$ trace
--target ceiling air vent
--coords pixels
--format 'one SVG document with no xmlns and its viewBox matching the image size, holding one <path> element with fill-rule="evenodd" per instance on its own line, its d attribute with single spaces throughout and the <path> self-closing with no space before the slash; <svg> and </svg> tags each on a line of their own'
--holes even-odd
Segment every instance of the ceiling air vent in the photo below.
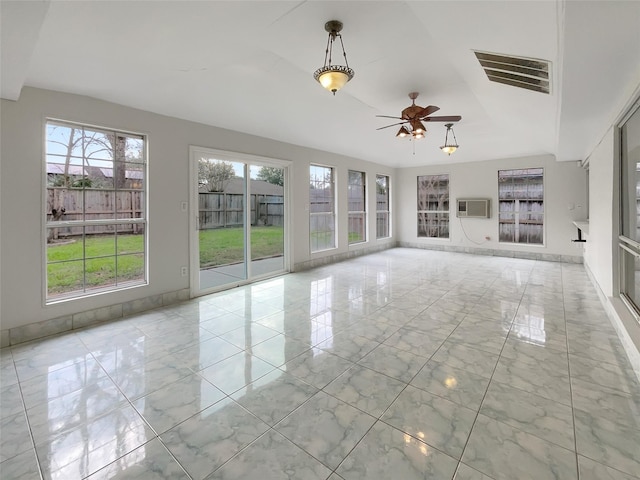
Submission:
<svg viewBox="0 0 640 480">
<path fill-rule="evenodd" d="M 474 51 L 479 62 L 487 75 L 488 79 L 491 81 L 548 94 L 550 90 L 549 70 L 550 66 L 549 61 L 519 57 L 509 56 L 498 54 Z"/>
</svg>

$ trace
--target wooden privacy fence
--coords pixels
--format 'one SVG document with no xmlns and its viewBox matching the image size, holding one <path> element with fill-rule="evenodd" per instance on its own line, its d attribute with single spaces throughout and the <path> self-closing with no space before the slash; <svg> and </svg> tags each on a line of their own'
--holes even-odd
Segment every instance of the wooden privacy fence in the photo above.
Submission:
<svg viewBox="0 0 640 480">
<path fill-rule="evenodd" d="M 244 203 L 244 195 L 212 192 L 199 193 L 199 229 L 202 230 L 243 225 Z M 255 226 L 269 225 L 274 226 L 284 226 L 284 197 L 280 195 L 250 194 L 250 206 L 251 212 L 250 225 Z"/>
<path fill-rule="evenodd" d="M 115 190 L 84 188 L 48 187 L 46 201 L 47 221 L 54 221 L 52 210 L 64 208 L 65 212 L 58 220 L 62 221 L 105 220 L 143 218 L 144 194 L 141 190 Z M 57 227 L 56 237 L 65 237 L 86 234 L 105 234 L 114 232 L 114 225 L 92 225 L 88 226 Z M 117 228 L 118 233 L 143 233 L 144 225 L 128 224 L 120 224 Z"/>
</svg>

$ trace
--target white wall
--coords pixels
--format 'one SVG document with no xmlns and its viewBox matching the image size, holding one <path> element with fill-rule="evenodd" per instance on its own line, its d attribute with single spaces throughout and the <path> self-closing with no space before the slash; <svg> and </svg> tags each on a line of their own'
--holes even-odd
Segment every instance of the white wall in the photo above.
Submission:
<svg viewBox="0 0 640 480">
<path fill-rule="evenodd" d="M 614 220 L 614 201 L 617 201 L 617 192 L 614 196 L 614 166 L 615 162 L 614 141 L 614 131 L 612 127 L 589 157 L 589 233 L 585 247 L 584 261 L 605 296 L 609 297 L 613 295 L 613 278 Z"/>
<path fill-rule="evenodd" d="M 578 236 L 572 221 L 586 219 L 586 172 L 575 162 L 557 162 L 552 155 L 537 156 L 460 164 L 454 163 L 412 168 L 399 169 L 396 175 L 399 187 L 398 202 L 404 207 L 397 210 L 399 228 L 396 232 L 398 242 L 427 246 L 466 247 L 474 249 L 487 249 L 508 252 L 526 252 L 534 254 L 544 254 L 546 259 L 558 256 L 581 257 L 583 245 L 570 241 Z M 498 242 L 498 169 L 544 167 L 545 237 L 545 246 L 513 245 Z M 450 190 L 450 239 L 417 238 L 417 175 L 449 174 Z M 491 219 L 458 219 L 455 214 L 455 202 L 456 198 L 491 198 Z M 486 236 L 490 237 L 489 241 L 484 240 Z"/>
<path fill-rule="evenodd" d="M 311 256 L 309 252 L 308 189 L 309 163 L 317 163 L 337 167 L 339 204 L 347 205 L 346 181 L 348 168 L 366 171 L 369 188 L 369 208 L 375 209 L 375 173 L 393 175 L 394 169 L 369 162 L 159 115 L 81 96 L 24 87 L 18 102 L 1 100 L 1 148 L 0 152 L 1 186 L 1 261 L 0 322 L 3 330 L 115 304 L 188 288 L 188 280 L 180 275 L 180 266 L 189 264 L 188 216 L 180 208 L 180 203 L 189 200 L 189 146 L 194 145 L 293 161 L 291 172 L 292 196 L 292 265 L 302 265 L 318 257 L 347 254 L 350 250 L 347 244 L 347 213 L 340 210 L 338 249 Z M 46 118 L 53 118 L 147 134 L 149 141 L 149 280 L 148 286 L 45 306 L 43 296 L 44 271 L 42 254 L 43 178 L 43 133 Z M 369 242 L 350 249 L 392 245 L 395 239 L 375 241 L 375 215 L 370 215 Z"/>
</svg>

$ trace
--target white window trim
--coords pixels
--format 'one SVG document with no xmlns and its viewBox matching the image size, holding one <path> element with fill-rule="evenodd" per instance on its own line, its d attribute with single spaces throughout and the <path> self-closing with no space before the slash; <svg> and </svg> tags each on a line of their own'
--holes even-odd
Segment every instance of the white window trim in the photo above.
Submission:
<svg viewBox="0 0 640 480">
<path fill-rule="evenodd" d="M 423 240 L 440 240 L 438 241 L 446 240 L 451 241 L 451 207 L 450 186 L 451 182 L 450 177 L 452 176 L 448 173 L 441 174 L 432 174 L 418 175 L 416 180 L 421 177 L 447 177 L 447 189 L 449 206 L 449 210 L 417 210 L 417 214 L 423 213 L 446 214 L 449 220 L 449 227 L 448 236 L 444 237 L 438 236 L 437 237 L 431 236 L 419 236 L 419 225 L 420 224 L 416 223 L 416 238 Z M 416 195 L 418 195 L 417 186 L 416 182 Z"/>
<path fill-rule="evenodd" d="M 498 169 L 497 174 L 499 180 L 499 175 L 501 171 L 521 170 L 538 169 L 542 169 L 543 173 L 542 175 L 543 179 L 542 183 L 543 185 L 543 211 L 542 209 L 543 222 L 542 243 L 526 243 L 516 242 L 500 241 L 500 195 L 499 182 L 496 183 L 497 191 L 497 233 L 496 238 L 498 239 L 498 243 L 502 245 L 517 246 L 521 246 L 535 248 L 542 248 L 546 247 L 546 228 L 547 224 L 546 217 L 546 203 L 547 193 L 546 195 L 547 183 L 545 180 L 545 167 L 525 167 L 523 168 Z M 520 214 L 519 210 L 516 214 Z M 519 200 L 518 198 L 513 200 Z"/>
<path fill-rule="evenodd" d="M 41 184 L 41 263 L 42 268 L 41 283 L 41 305 L 45 307 L 75 301 L 79 301 L 97 296 L 116 293 L 132 289 L 144 287 L 149 285 L 149 228 L 148 223 L 150 206 L 149 201 L 148 167 L 149 163 L 149 138 L 148 134 L 123 129 L 103 126 L 53 117 L 44 117 L 42 127 L 42 151 L 43 158 L 41 164 L 42 173 Z M 144 140 L 144 163 L 145 167 L 144 182 L 144 218 L 102 220 L 66 221 L 52 223 L 47 221 L 46 200 L 46 192 L 48 184 L 47 161 L 47 127 L 51 123 L 80 127 L 86 129 L 93 129 L 140 137 Z M 125 283 L 119 286 L 109 286 L 102 288 L 98 287 L 91 291 L 60 296 L 60 298 L 49 298 L 48 287 L 48 271 L 47 238 L 48 228 L 71 226 L 77 226 L 106 225 L 138 224 L 144 225 L 144 280 L 129 284 Z"/>
<path fill-rule="evenodd" d="M 376 234 L 376 240 L 383 240 L 387 239 L 392 238 L 392 219 L 391 215 L 392 209 L 391 180 L 391 176 L 388 174 L 384 174 L 380 173 L 375 176 L 376 187 L 374 189 L 375 200 L 376 210 L 375 208 L 376 216 L 375 230 Z M 377 195 L 377 177 L 387 177 L 387 184 L 388 210 L 378 210 Z M 377 213 L 387 213 L 387 226 L 388 236 L 378 237 L 377 232 L 378 232 L 377 223 Z"/>
<path fill-rule="evenodd" d="M 333 209 L 331 213 L 323 212 L 311 212 L 311 207 L 310 196 L 309 196 L 309 251 L 311 255 L 318 254 L 324 252 L 335 250 L 338 248 L 338 223 L 337 200 L 337 192 L 338 188 L 337 171 L 336 167 L 317 163 L 310 163 L 309 168 L 308 177 L 309 185 L 311 181 L 310 172 L 311 167 L 327 168 L 331 170 L 332 178 L 331 185 L 332 183 Z M 312 250 L 311 233 L 311 216 L 333 215 L 334 232 L 333 245 L 335 246 L 317 250 Z M 310 193 L 310 188 L 309 187 L 308 196 Z"/>
<path fill-rule="evenodd" d="M 363 179 L 362 187 L 363 191 L 363 202 L 364 210 L 360 211 L 353 211 L 348 209 L 347 216 L 348 222 L 350 214 L 362 214 L 364 222 L 363 229 L 363 239 L 361 240 L 352 242 L 347 239 L 347 242 L 349 246 L 367 243 L 369 239 L 368 230 L 368 201 L 367 195 L 368 191 L 367 184 L 368 176 L 366 172 L 358 170 L 348 169 L 348 175 L 352 172 L 357 173 L 362 175 Z M 347 180 L 347 190 L 351 185 Z M 347 194 L 347 204 L 349 207 L 349 198 Z M 349 234 L 349 228 L 347 228 L 347 237 Z"/>
</svg>

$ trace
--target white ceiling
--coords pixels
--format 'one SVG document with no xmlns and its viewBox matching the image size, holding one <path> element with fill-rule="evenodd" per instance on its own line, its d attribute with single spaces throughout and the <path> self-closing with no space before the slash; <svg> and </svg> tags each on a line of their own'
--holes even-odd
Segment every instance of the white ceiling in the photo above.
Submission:
<svg viewBox="0 0 640 480">
<path fill-rule="evenodd" d="M 17 100 L 23 85 L 81 94 L 150 111 L 399 167 L 452 162 L 463 162 L 551 153 L 559 160 L 580 160 L 587 156 L 640 83 L 640 1 L 307 1 L 1 1 L 1 98 Z M 472 50 L 545 59 L 552 63 L 552 91 L 549 96 L 488 81 Z M 375 115 L 398 115 L 409 103 L 408 92 L 419 91 L 418 105 L 439 105 L 438 115 L 462 115 L 454 129 L 461 148 L 449 158 L 437 149 L 444 141 L 445 127 L 438 123 L 427 124 L 427 137 L 414 143 L 394 138 L 397 129 L 375 130 L 389 123 Z M 322 65 L 327 36 L 323 24 L 330 19 L 342 20 L 345 49 L 356 77 L 333 97 L 312 78 L 313 71 Z"/>
</svg>

